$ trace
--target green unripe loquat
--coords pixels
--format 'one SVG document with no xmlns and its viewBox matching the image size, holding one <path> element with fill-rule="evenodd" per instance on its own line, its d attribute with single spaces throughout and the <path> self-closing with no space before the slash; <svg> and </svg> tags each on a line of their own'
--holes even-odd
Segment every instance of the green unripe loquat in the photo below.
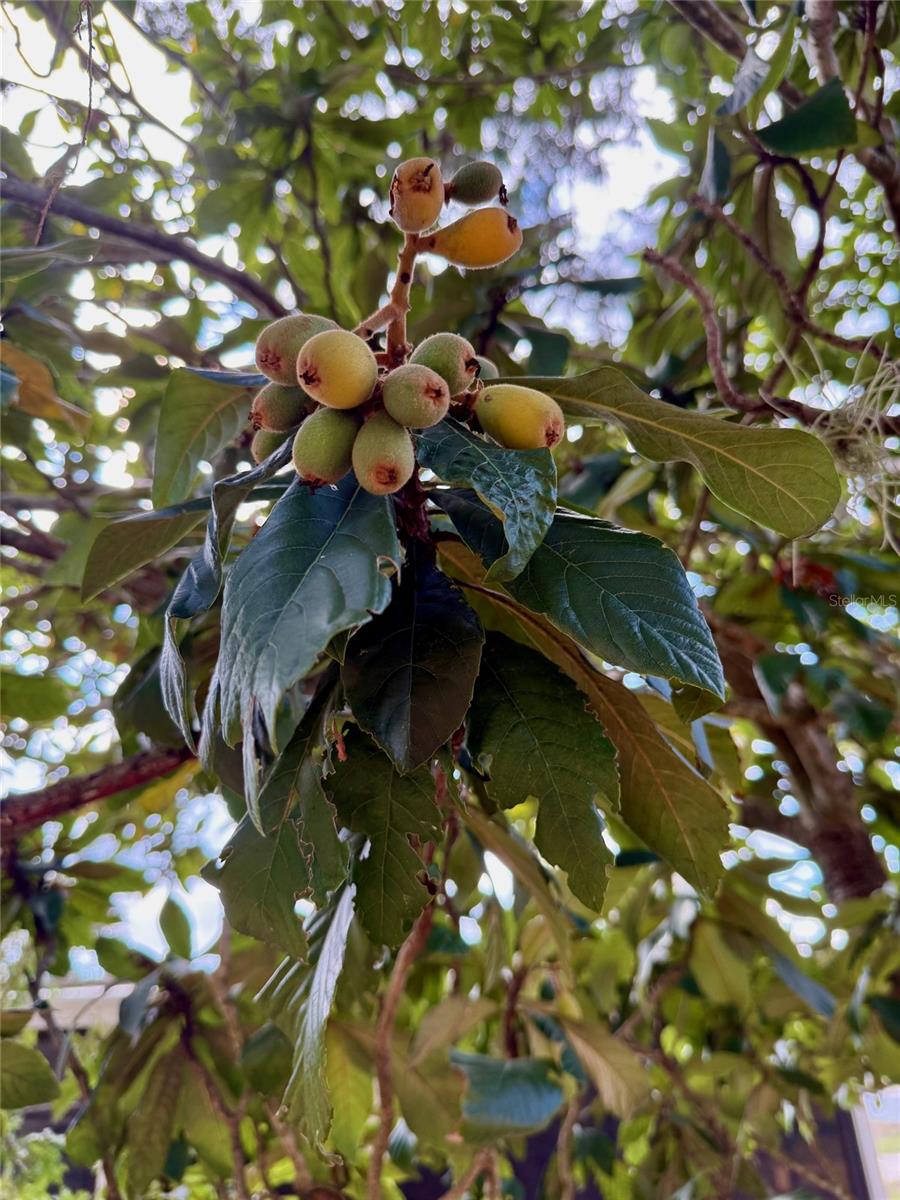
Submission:
<svg viewBox="0 0 900 1200">
<path fill-rule="evenodd" d="M 431 227 L 439 217 L 444 198 L 444 186 L 439 166 L 434 160 L 426 157 L 418 157 L 404 161 L 395 170 L 390 189 L 390 215 L 399 228 L 406 233 L 418 233 Z"/>
<path fill-rule="evenodd" d="M 427 337 L 413 351 L 409 362 L 426 366 L 439 375 L 447 385 L 451 396 L 456 396 L 466 391 L 478 376 L 478 363 L 474 348 L 466 339 L 450 332 L 440 332 Z"/>
<path fill-rule="evenodd" d="M 309 339 L 299 354 L 296 365 L 297 377 L 304 390 L 318 402 L 332 409 L 354 409 L 370 398 L 377 382 L 378 370 L 374 355 L 363 340 L 351 332 L 341 329 L 332 329 L 317 334 Z"/>
<path fill-rule="evenodd" d="M 521 450 L 554 446 L 562 437 L 565 430 L 565 420 L 561 409 L 553 398 L 537 390 L 520 385 L 498 384 L 486 387 L 478 396 L 475 405 L 475 413 L 484 431 L 503 446 Z"/>
<path fill-rule="evenodd" d="M 253 436 L 250 447 L 251 456 L 256 464 L 260 464 L 280 447 L 285 440 L 285 434 L 281 432 L 270 431 L 265 429 L 259 429 Z"/>
<path fill-rule="evenodd" d="M 356 412 L 320 407 L 303 422 L 294 439 L 292 455 L 294 468 L 303 480 L 313 485 L 337 483 L 352 467 L 352 449 L 360 427 L 360 422 Z"/>
<path fill-rule="evenodd" d="M 469 206 L 487 204 L 499 197 L 501 204 L 508 202 L 501 172 L 494 164 L 486 161 L 476 161 L 463 166 L 445 185 L 445 200 L 454 200 Z"/>
<path fill-rule="evenodd" d="M 398 491 L 411 477 L 415 468 L 415 456 L 412 441 L 408 431 L 385 412 L 378 412 L 365 423 L 357 435 L 352 450 L 352 463 L 358 482 L 366 491 L 378 495 L 388 494 Z"/>
<path fill-rule="evenodd" d="M 446 381 L 432 369 L 422 364 L 409 363 L 392 370 L 383 381 L 382 398 L 386 412 L 400 425 L 410 428 L 426 428 L 437 424 L 447 413 L 450 402 L 450 392 Z"/>
<path fill-rule="evenodd" d="M 301 313 L 276 320 L 263 329 L 256 342 L 256 365 L 261 372 L 274 382 L 296 386 L 296 358 L 306 342 L 314 335 L 324 330 L 337 328 L 335 323 L 329 319 L 318 315 Z"/>
<path fill-rule="evenodd" d="M 422 251 L 433 253 L 462 268 L 479 269 L 495 267 L 510 258 L 522 245 L 523 236 L 516 220 L 502 208 L 488 207 L 473 210 L 454 222 L 420 238 L 419 245 Z"/>
<path fill-rule="evenodd" d="M 478 354 L 477 359 L 479 370 L 479 377 L 482 381 L 496 379 L 499 377 L 500 372 L 496 365 L 489 359 Z"/>
<path fill-rule="evenodd" d="M 312 401 L 298 386 L 290 387 L 275 383 L 269 383 L 256 395 L 251 406 L 250 418 L 253 429 L 277 432 L 286 432 L 297 426 L 313 406 Z"/>
</svg>

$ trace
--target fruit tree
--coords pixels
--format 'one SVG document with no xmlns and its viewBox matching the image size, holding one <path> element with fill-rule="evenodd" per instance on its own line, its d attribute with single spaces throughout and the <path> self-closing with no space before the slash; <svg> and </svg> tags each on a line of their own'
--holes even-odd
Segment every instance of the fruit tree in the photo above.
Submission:
<svg viewBox="0 0 900 1200">
<path fill-rule="evenodd" d="M 900 1076 L 896 710 L 897 250 L 900 215 L 895 7 L 881 3 L 610 3 L 397 3 L 124 5 L 14 3 L 3 11 L 21 63 L 3 141 L 4 717 L 2 1107 L 9 1194 L 83 1196 L 88 1176 L 108 1200 L 148 1197 L 460 1200 L 852 1195 L 853 1177 L 828 1140 L 840 1113 Z M 657 175 L 592 243 L 591 191 L 625 145 Z M 164 105 L 166 85 L 183 90 L 183 112 Z M 29 1135 L 42 1104 L 53 1136 Z M 45 163 L 41 142 L 55 135 L 64 151 Z M 76 984 L 93 998 L 66 1017 Z"/>
</svg>

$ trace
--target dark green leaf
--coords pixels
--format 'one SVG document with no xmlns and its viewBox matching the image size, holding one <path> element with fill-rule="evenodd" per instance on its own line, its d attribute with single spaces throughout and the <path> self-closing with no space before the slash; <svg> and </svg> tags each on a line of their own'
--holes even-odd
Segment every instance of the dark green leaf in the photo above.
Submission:
<svg viewBox="0 0 900 1200">
<path fill-rule="evenodd" d="M 191 726 L 191 701 L 185 667 L 178 643 L 178 621 L 189 619 L 210 608 L 218 597 L 222 580 L 222 566 L 226 555 L 237 510 L 258 484 L 272 477 L 290 458 L 290 444 L 288 440 L 255 469 L 218 480 L 212 487 L 211 508 L 203 547 L 189 565 L 176 587 L 166 612 L 163 649 L 160 658 L 160 681 L 166 710 L 192 749 L 194 744 Z"/>
<path fill-rule="evenodd" d="M 510 594 L 533 612 L 546 615 L 551 622 L 597 656 L 634 671 L 659 675 L 724 695 L 722 670 L 712 636 L 676 555 L 656 540 L 579 514 L 559 511 L 544 541 L 521 575 L 505 585 Z M 499 524 L 471 492 L 455 491 L 435 494 L 434 500 L 448 513 L 467 544 L 488 564 L 499 549 Z"/>
<path fill-rule="evenodd" d="M 221 854 L 219 861 L 204 868 L 203 877 L 220 890 L 227 920 L 235 929 L 281 949 L 294 958 L 303 958 L 306 952 L 306 938 L 301 921 L 295 910 L 296 901 L 307 891 L 307 866 L 301 850 L 296 824 L 287 818 L 273 835 L 262 836 L 248 817 L 244 816 Z"/>
<path fill-rule="evenodd" d="M 794 156 L 834 148 L 850 147 L 857 142 L 857 126 L 840 78 L 833 78 L 802 104 L 780 120 L 757 131 L 757 137 L 767 149 L 779 154 Z"/>
<path fill-rule="evenodd" d="M 4 1109 L 16 1109 L 49 1102 L 59 1094 L 59 1085 L 46 1059 L 37 1049 L 15 1041 L 7 1040 L 3 1044 L 0 1054 L 0 1106 Z"/>
<path fill-rule="evenodd" d="M 454 1051 L 450 1054 L 452 1063 L 464 1073 L 468 1084 L 463 1103 L 463 1117 L 466 1136 L 474 1140 L 490 1141 L 505 1136 L 537 1132 L 547 1126 L 563 1104 L 563 1091 L 551 1074 L 551 1064 L 545 1060 L 533 1058 L 500 1059 Z"/>
<path fill-rule="evenodd" d="M 367 853 L 355 861 L 353 877 L 357 887 L 357 908 L 361 922 L 375 943 L 396 946 L 401 942 L 426 902 L 427 894 L 415 875 L 422 870 L 422 862 L 407 840 L 411 834 L 423 841 L 430 839 L 438 824 L 438 812 L 434 799 L 435 783 L 426 767 L 403 776 L 396 772 L 391 762 L 367 737 L 357 736 L 347 740 L 347 759 L 326 783 L 341 822 L 356 833 L 364 834 L 370 841 Z"/>
<path fill-rule="evenodd" d="M 241 1053 L 241 1066 L 251 1086 L 264 1096 L 281 1095 L 290 1076 L 293 1047 L 285 1035 L 276 1025 L 269 1023 L 258 1030 L 244 1043 Z"/>
<path fill-rule="evenodd" d="M 519 574 L 543 539 L 553 519 L 556 501 L 556 468 L 549 450 L 510 450 L 498 447 L 471 433 L 463 426 L 449 418 L 417 436 L 417 454 L 420 465 L 431 469 L 443 482 L 472 488 L 501 522 L 507 550 L 491 564 L 490 579 L 509 580 Z"/>
<path fill-rule="evenodd" d="M 233 440 L 246 424 L 255 384 L 237 388 L 212 381 L 187 368 L 172 371 L 161 407 L 155 453 L 152 498 L 156 507 L 174 504 L 184 499 L 190 492 L 198 465 L 202 461 L 211 462 L 220 451 Z"/>
<path fill-rule="evenodd" d="M 139 1196 L 143 1196 L 152 1181 L 163 1172 L 173 1134 L 184 1068 L 184 1052 L 179 1048 L 163 1056 L 153 1068 L 128 1123 L 127 1135 L 128 1157 L 128 1177 L 130 1193 Z"/>
<path fill-rule="evenodd" d="M 700 195 L 712 203 L 720 203 L 726 199 L 730 191 L 731 161 L 725 146 L 711 128 L 708 134 L 706 159 L 698 188 Z"/>
<path fill-rule="evenodd" d="M 573 378 L 518 378 L 507 381 L 534 387 L 555 397 L 569 418 L 586 423 L 616 422 L 624 427 L 637 452 L 657 463 L 674 459 L 691 463 L 698 470 L 712 493 L 738 512 L 790 538 L 812 533 L 829 518 L 840 496 L 840 484 L 830 452 L 817 436 L 797 429 L 755 429 L 694 411 L 686 411 L 646 395 L 616 368 L 604 367 Z"/>
<path fill-rule="evenodd" d="M 325 723 L 329 720 L 334 700 L 335 673 L 332 669 L 320 683 L 318 692 L 290 741 L 267 777 L 259 795 L 255 813 L 260 827 L 269 836 L 276 835 L 292 812 L 296 814 L 301 850 L 306 858 L 309 884 L 314 899 L 320 904 L 346 878 L 347 850 L 337 836 L 334 809 L 323 788 L 325 737 Z"/>
<path fill-rule="evenodd" d="M 479 620 L 456 586 L 432 565 L 419 559 L 406 565 L 388 610 L 350 637 L 343 663 L 342 678 L 353 714 L 362 728 L 372 735 L 403 772 L 426 763 L 464 721 L 481 657 L 483 637 Z"/>
<path fill-rule="evenodd" d="M 143 513 L 111 521 L 100 531 L 89 551 L 82 582 L 82 599 L 88 601 L 129 576 L 141 566 L 158 559 L 168 550 L 177 545 L 204 519 L 209 510 L 209 500 L 199 499 L 185 504 Z"/>
<path fill-rule="evenodd" d="M 322 488 L 313 493 L 295 482 L 276 505 L 264 526 L 239 558 L 226 583 L 223 601 L 221 651 L 215 675 L 220 693 L 222 727 L 227 743 L 234 744 L 245 731 L 245 749 L 252 740 L 255 713 L 260 715 L 271 739 L 275 738 L 275 714 L 284 692 L 305 675 L 335 635 L 364 623 L 387 606 L 392 591 L 386 571 L 399 561 L 399 546 L 387 500 L 364 492 L 350 473 L 336 489 Z"/>
<path fill-rule="evenodd" d="M 590 908 L 601 910 L 606 883 L 606 869 L 614 861 L 602 838 L 602 822 L 594 803 L 601 794 L 612 809 L 618 806 L 618 781 L 613 748 L 576 686 L 542 656 L 497 634 L 488 636 L 468 723 L 467 745 L 472 758 L 489 775 L 488 793 L 504 807 L 512 807 L 533 796 L 540 802 L 534 841 L 544 858 L 565 870 L 573 892 Z"/>
</svg>

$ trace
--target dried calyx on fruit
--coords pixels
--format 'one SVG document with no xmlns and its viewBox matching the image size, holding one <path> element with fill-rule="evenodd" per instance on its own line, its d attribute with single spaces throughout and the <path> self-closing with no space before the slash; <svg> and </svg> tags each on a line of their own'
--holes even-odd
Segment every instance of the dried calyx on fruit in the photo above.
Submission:
<svg viewBox="0 0 900 1200">
<path fill-rule="evenodd" d="M 360 485 L 367 491 L 374 494 L 388 494 L 398 491 L 411 477 L 415 468 L 415 455 L 411 438 L 407 430 L 400 425 L 386 412 L 379 412 L 372 416 L 358 432 L 352 451 L 352 466 Z"/>
<path fill-rule="evenodd" d="M 382 399 L 386 412 L 401 425 L 411 428 L 426 428 L 437 424 L 447 413 L 450 402 L 450 390 L 445 380 L 430 367 L 417 363 L 409 363 L 395 369 L 387 375 L 382 384 Z"/>
<path fill-rule="evenodd" d="M 466 391 L 478 377 L 478 363 L 474 348 L 466 339 L 450 332 L 440 332 L 427 337 L 414 350 L 410 359 L 411 363 L 427 366 L 446 382 L 451 396 L 456 396 Z"/>
<path fill-rule="evenodd" d="M 260 464 L 280 447 L 285 440 L 285 433 L 259 429 L 253 436 L 250 447 L 251 456 L 256 464 Z"/>
<path fill-rule="evenodd" d="M 444 187 L 440 169 L 434 159 L 420 157 L 404 161 L 395 169 L 390 190 L 390 214 L 397 226 L 405 233 L 418 233 L 431 227 L 439 217 L 444 198 Z"/>
<path fill-rule="evenodd" d="M 522 246 L 523 235 L 515 218 L 501 208 L 478 208 L 466 214 L 458 220 L 420 239 L 420 249 L 440 256 L 456 266 L 472 269 L 490 268 L 502 264 Z"/>
<path fill-rule="evenodd" d="M 521 450 L 554 446 L 562 437 L 565 430 L 565 420 L 561 409 L 553 398 L 537 390 L 520 385 L 498 384 L 485 387 L 476 400 L 475 413 L 484 431 L 503 446 Z"/>
<path fill-rule="evenodd" d="M 264 430 L 284 433 L 296 427 L 313 406 L 312 400 L 298 387 L 291 387 L 275 383 L 269 383 L 257 394 L 252 403 L 250 413 L 251 426 L 256 430 Z"/>
<path fill-rule="evenodd" d="M 334 321 L 318 315 L 301 313 L 279 319 L 265 327 L 259 335 L 256 344 L 256 364 L 260 372 L 276 383 L 296 386 L 296 365 L 298 354 L 309 339 L 320 331 L 337 328 Z"/>
<path fill-rule="evenodd" d="M 377 381 L 378 369 L 374 355 L 365 342 L 351 332 L 339 328 L 317 334 L 308 341 L 300 352 L 296 365 L 297 377 L 304 390 L 318 402 L 334 409 L 352 409 L 366 402 L 371 396 Z"/>
<path fill-rule="evenodd" d="M 361 426 L 358 416 L 355 412 L 320 407 L 302 425 L 294 438 L 292 454 L 294 467 L 300 477 L 309 484 L 316 485 L 336 483 L 351 469 L 353 444 Z"/>
<path fill-rule="evenodd" d="M 487 204 L 497 198 L 504 206 L 508 199 L 501 172 L 494 164 L 486 161 L 475 161 L 464 166 L 444 185 L 445 201 L 454 200 L 469 206 Z"/>
</svg>

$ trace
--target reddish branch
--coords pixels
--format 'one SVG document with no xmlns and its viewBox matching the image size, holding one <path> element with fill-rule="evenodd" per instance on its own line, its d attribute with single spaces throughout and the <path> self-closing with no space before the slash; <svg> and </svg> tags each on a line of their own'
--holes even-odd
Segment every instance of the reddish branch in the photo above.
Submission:
<svg viewBox="0 0 900 1200">
<path fill-rule="evenodd" d="M 672 7 L 695 29 L 738 61 L 742 61 L 748 47 L 743 36 L 713 0 L 668 0 Z M 900 160 L 890 143 L 880 146 L 856 146 L 853 155 L 884 188 L 886 206 L 895 228 L 895 237 L 900 241 Z M 832 0 L 814 0 L 811 26 L 810 48 L 821 82 L 839 74 L 833 46 L 833 35 L 837 9 Z M 789 105 L 796 106 L 806 99 L 802 92 L 785 79 L 778 87 L 778 93 Z"/>
<path fill-rule="evenodd" d="M 201 274 L 225 283 L 234 293 L 253 304 L 262 311 L 273 316 L 284 316 L 288 311 L 265 286 L 248 274 L 204 253 L 183 237 L 166 233 L 151 227 L 105 214 L 68 197 L 64 192 L 53 198 L 53 213 L 144 247 L 153 252 L 153 257 L 167 261 L 179 259 L 196 268 Z M 46 189 L 10 176 L 2 182 L 3 198 L 23 205 L 40 213 L 52 194 L 52 189 Z"/>
<path fill-rule="evenodd" d="M 169 775 L 193 756 L 186 747 L 148 750 L 101 768 L 91 775 L 69 778 L 42 790 L 9 796 L 0 807 L 0 832 L 5 842 L 17 838 L 46 821 L 58 818 L 69 812 L 135 787 Z"/>
<path fill-rule="evenodd" d="M 367 1177 L 367 1200 L 380 1200 L 383 1162 L 393 1124 L 394 1085 L 393 1080 L 393 1037 L 399 1003 L 404 993 L 410 970 L 426 944 L 433 920 L 433 904 L 429 903 L 420 915 L 398 953 L 387 989 L 384 995 L 376 1029 L 375 1062 L 379 1095 L 379 1123 L 374 1139 Z"/>
</svg>

